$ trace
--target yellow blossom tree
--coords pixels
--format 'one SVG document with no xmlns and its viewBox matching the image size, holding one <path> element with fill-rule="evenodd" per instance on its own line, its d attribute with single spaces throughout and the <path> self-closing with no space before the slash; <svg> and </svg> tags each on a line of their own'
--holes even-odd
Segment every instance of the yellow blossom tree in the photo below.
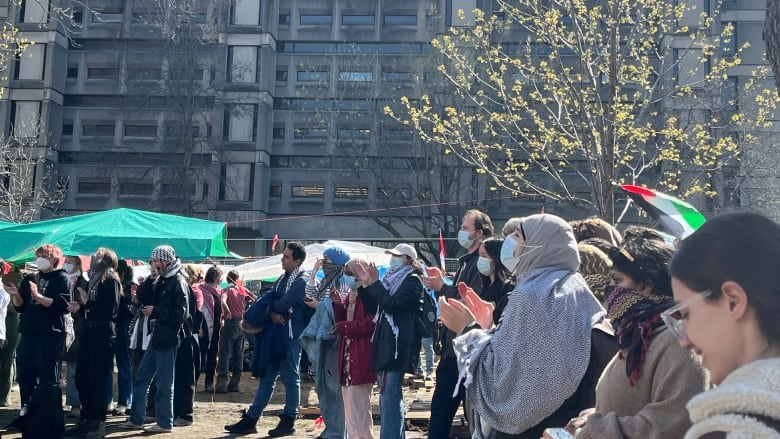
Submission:
<svg viewBox="0 0 780 439">
<path fill-rule="evenodd" d="M 447 80 L 446 90 L 433 90 L 417 99 L 402 98 L 403 112 L 386 108 L 385 113 L 414 128 L 424 141 L 440 147 L 491 177 L 495 188 L 505 188 L 515 194 L 583 206 L 610 220 L 614 220 L 616 183 L 641 183 L 688 197 L 698 193 L 713 197 L 717 194 L 712 175 L 736 167 L 742 150 L 762 140 L 754 133 L 769 127 L 778 98 L 771 90 L 762 88 L 763 69 L 739 85 L 728 75 L 741 61 L 740 55 L 747 46 L 733 47 L 733 26 L 715 21 L 719 6 L 714 5 L 712 15 L 681 2 L 673 7 L 668 0 L 618 0 L 603 2 L 579 0 L 496 0 L 498 6 L 490 16 L 476 9 L 470 26 L 452 28 L 431 42 L 440 61 L 436 72 Z M 751 105 L 735 105 L 749 99 Z M 462 21 L 468 17 L 459 10 Z M 740 113 L 747 106 L 750 114 Z"/>
</svg>

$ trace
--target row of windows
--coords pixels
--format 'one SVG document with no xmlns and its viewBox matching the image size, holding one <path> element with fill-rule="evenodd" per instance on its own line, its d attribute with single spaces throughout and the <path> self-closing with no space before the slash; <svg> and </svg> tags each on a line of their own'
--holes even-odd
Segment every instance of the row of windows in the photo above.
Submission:
<svg viewBox="0 0 780 439">
<path fill-rule="evenodd" d="M 317 71 L 297 70 L 296 77 L 297 82 L 325 82 L 330 80 L 330 72 L 326 70 Z M 342 82 L 370 82 L 374 80 L 374 76 L 373 72 L 367 71 L 340 71 L 337 79 Z M 393 71 L 382 72 L 382 80 L 386 82 L 407 83 L 414 82 L 414 76 L 413 72 Z M 280 82 L 286 82 L 288 77 L 287 70 L 277 70 L 276 75 L 276 80 Z"/>
<path fill-rule="evenodd" d="M 163 72 L 161 68 L 145 67 L 127 67 L 125 70 L 125 75 L 128 80 L 158 80 L 163 79 Z M 88 66 L 86 69 L 86 79 L 117 80 L 121 78 L 121 71 L 118 67 L 106 66 Z M 200 81 L 204 80 L 204 74 L 207 69 L 198 68 L 194 69 L 167 69 L 167 79 L 174 81 L 187 81 L 191 80 Z M 67 79 L 74 79 L 79 77 L 79 66 L 67 66 L 66 75 Z M 211 81 L 215 81 L 215 70 L 211 68 L 209 73 Z"/>
<path fill-rule="evenodd" d="M 329 135 L 328 127 L 316 126 L 314 127 L 297 127 L 292 130 L 294 139 L 327 139 Z M 369 128 L 338 128 L 336 131 L 336 138 L 343 140 L 370 140 L 372 136 L 372 130 Z M 410 141 L 414 139 L 414 131 L 410 129 L 387 129 L 383 128 L 378 132 L 380 133 L 379 140 Z M 272 139 L 285 139 L 286 135 L 286 128 L 283 126 L 273 126 Z"/>
<path fill-rule="evenodd" d="M 383 16 L 383 22 L 385 26 L 417 26 L 417 15 L 405 15 L 391 14 Z M 332 25 L 334 16 L 325 14 L 300 14 L 299 19 L 299 25 Z M 375 15 L 342 15 L 341 20 L 341 25 L 375 25 Z M 284 26 L 288 26 L 292 23 L 291 14 L 279 14 L 278 24 Z"/>
<path fill-rule="evenodd" d="M 155 187 L 154 183 L 150 183 L 134 181 L 119 181 L 118 194 L 128 196 L 145 196 L 152 195 Z M 77 191 L 79 194 L 88 195 L 106 195 L 110 194 L 112 184 L 110 180 L 88 180 L 86 181 L 79 181 Z M 183 187 L 181 184 L 171 184 L 163 183 L 160 187 L 160 195 L 168 197 L 181 196 Z M 192 184 L 187 187 L 186 194 L 192 196 L 196 194 L 196 185 Z M 208 185 L 204 184 L 204 197 L 208 192 Z"/>
<path fill-rule="evenodd" d="M 427 170 L 426 159 L 422 158 L 408 157 L 362 157 L 358 159 L 354 157 L 326 156 L 284 156 L 276 155 L 271 157 L 270 162 L 270 168 L 313 169 L 353 169 L 357 163 L 364 167 L 375 169 L 396 170 Z"/>
<path fill-rule="evenodd" d="M 416 192 L 407 187 L 379 187 L 376 191 L 377 197 L 381 199 L 394 200 L 410 200 L 415 196 L 424 199 L 429 198 L 430 194 L 430 190 L 420 191 Z M 325 198 L 326 188 L 320 185 L 292 185 L 290 188 L 290 194 L 292 198 Z M 340 199 L 364 199 L 369 197 L 369 189 L 364 186 L 338 186 L 333 188 L 333 198 Z M 271 185 L 269 188 L 269 196 L 273 198 L 278 198 L 282 197 L 283 185 Z"/>
<path fill-rule="evenodd" d="M 114 137 L 116 128 L 114 122 L 107 122 L 105 123 L 82 123 L 81 137 Z M 149 123 L 151 124 L 125 124 L 123 127 L 123 136 L 135 138 L 156 138 L 158 135 L 158 125 Z M 164 138 L 180 138 L 186 135 L 186 127 L 180 125 L 175 123 L 165 123 Z M 62 126 L 62 136 L 73 136 L 74 128 L 74 123 L 65 121 Z M 191 138 L 195 139 L 200 137 L 200 127 L 196 126 L 192 126 L 189 133 Z M 207 125 L 207 136 L 211 136 L 211 125 Z"/>
</svg>

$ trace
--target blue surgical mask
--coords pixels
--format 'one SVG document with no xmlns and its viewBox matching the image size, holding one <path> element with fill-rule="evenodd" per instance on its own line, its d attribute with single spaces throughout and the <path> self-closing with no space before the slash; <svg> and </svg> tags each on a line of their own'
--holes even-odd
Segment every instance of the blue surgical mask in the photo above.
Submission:
<svg viewBox="0 0 780 439">
<path fill-rule="evenodd" d="M 344 276 L 344 281 L 347 286 L 351 289 L 354 289 L 360 286 L 360 285 L 355 276 L 345 275 Z"/>
<path fill-rule="evenodd" d="M 474 240 L 470 238 L 471 233 L 467 231 L 461 229 L 458 233 L 458 243 L 464 248 L 469 249 L 474 242 Z"/>
<path fill-rule="evenodd" d="M 491 259 L 480 256 L 477 261 L 477 268 L 480 273 L 485 276 L 489 276 L 493 272 L 492 261 Z"/>
<path fill-rule="evenodd" d="M 395 270 L 400 268 L 404 266 L 404 260 L 400 257 L 396 256 L 392 256 L 390 260 L 389 265 L 391 270 Z"/>
<path fill-rule="evenodd" d="M 501 248 L 500 255 L 500 259 L 503 265 L 512 272 L 514 272 L 516 268 L 520 258 L 519 256 L 514 256 L 515 251 L 520 244 L 510 235 L 505 238 Z"/>
</svg>

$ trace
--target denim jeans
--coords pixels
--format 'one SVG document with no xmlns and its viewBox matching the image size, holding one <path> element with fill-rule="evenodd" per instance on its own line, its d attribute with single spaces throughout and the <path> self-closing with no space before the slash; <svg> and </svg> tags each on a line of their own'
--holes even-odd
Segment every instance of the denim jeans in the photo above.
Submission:
<svg viewBox="0 0 780 439">
<path fill-rule="evenodd" d="M 66 387 L 65 391 L 66 395 L 66 405 L 73 407 L 80 407 L 81 404 L 78 391 L 76 387 L 76 377 L 77 361 L 68 361 L 66 365 L 67 369 L 66 374 L 67 381 L 66 382 Z"/>
<path fill-rule="evenodd" d="M 425 373 L 430 374 L 434 371 L 434 357 L 433 340 L 432 336 L 427 338 L 421 338 L 422 346 L 425 355 L 426 363 Z M 418 358 L 417 370 L 418 374 L 423 372 L 422 365 L 422 356 Z"/>
<path fill-rule="evenodd" d="M 405 439 L 404 403 L 402 395 L 403 372 L 397 371 L 386 371 L 377 373 L 378 384 L 380 388 L 380 439 Z"/>
<path fill-rule="evenodd" d="M 156 383 L 155 404 L 155 412 L 158 425 L 165 428 L 172 428 L 173 420 L 173 391 L 174 367 L 176 355 L 176 346 L 165 349 L 148 349 L 144 354 L 136 371 L 133 386 L 132 402 L 130 420 L 134 424 L 140 425 L 144 423 L 148 395 L 151 382 L 154 378 Z"/>
<path fill-rule="evenodd" d="M 282 362 L 270 364 L 266 371 L 265 376 L 259 382 L 252 404 L 246 414 L 255 419 L 259 418 L 270 400 L 273 393 L 277 377 L 280 376 L 281 380 L 285 387 L 285 403 L 283 414 L 289 416 L 293 417 L 297 416 L 300 399 L 300 384 L 299 365 L 301 353 L 301 346 L 298 340 L 288 340 L 288 346 L 287 357 Z"/>
<path fill-rule="evenodd" d="M 124 339 L 117 337 L 114 343 L 114 354 L 117 370 L 117 385 L 118 391 L 117 406 L 121 406 L 130 407 L 132 399 L 132 390 L 131 363 L 129 349 L 129 339 Z M 107 402 L 112 403 L 114 394 L 113 389 L 114 377 L 113 368 L 109 372 L 106 383 L 107 387 Z"/>
</svg>

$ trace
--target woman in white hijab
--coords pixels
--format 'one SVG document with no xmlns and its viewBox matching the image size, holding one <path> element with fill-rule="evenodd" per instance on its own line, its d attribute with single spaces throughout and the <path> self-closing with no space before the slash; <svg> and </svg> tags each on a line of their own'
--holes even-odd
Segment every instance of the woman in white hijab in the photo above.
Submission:
<svg viewBox="0 0 780 439">
<path fill-rule="evenodd" d="M 475 414 L 475 438 L 539 438 L 546 427 L 564 427 L 566 413 L 577 414 L 584 407 L 584 401 L 592 399 L 596 381 L 603 365 L 597 355 L 591 355 L 592 329 L 604 319 L 605 311 L 593 295 L 581 275 L 577 273 L 580 262 L 573 231 L 566 221 L 554 215 L 542 214 L 510 220 L 504 228 L 505 239 L 501 252 L 501 262 L 517 276 L 517 286 L 510 295 L 497 327 L 492 325 L 491 307 L 461 286 L 463 301 L 439 299 L 442 322 L 454 332 L 462 334 L 454 340 L 460 373 Z"/>
</svg>

